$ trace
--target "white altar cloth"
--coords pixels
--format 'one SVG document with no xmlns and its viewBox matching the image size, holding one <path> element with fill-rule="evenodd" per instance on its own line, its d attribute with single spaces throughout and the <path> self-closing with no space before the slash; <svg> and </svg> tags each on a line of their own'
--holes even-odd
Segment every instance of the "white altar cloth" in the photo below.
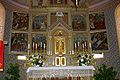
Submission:
<svg viewBox="0 0 120 80">
<path fill-rule="evenodd" d="M 27 70 L 27 74 L 29 78 L 34 78 L 49 77 L 65 77 L 69 76 L 69 75 L 73 77 L 77 77 L 78 75 L 82 77 L 87 76 L 93 76 L 93 70 L 94 70 L 96 69 L 92 66 L 67 66 L 63 67 L 29 67 Z"/>
</svg>

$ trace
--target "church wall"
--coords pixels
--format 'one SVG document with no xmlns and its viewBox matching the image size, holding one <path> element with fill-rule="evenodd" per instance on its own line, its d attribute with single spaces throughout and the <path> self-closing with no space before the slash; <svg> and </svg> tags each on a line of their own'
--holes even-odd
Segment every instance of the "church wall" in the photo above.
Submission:
<svg viewBox="0 0 120 80">
<path fill-rule="evenodd" d="M 106 23 L 108 36 L 109 46 L 109 52 L 106 52 L 103 59 L 98 59 L 97 62 L 97 66 L 104 63 L 105 64 L 109 66 L 113 66 L 115 69 L 116 67 L 116 69 L 118 73 L 117 77 L 119 77 L 120 79 L 120 57 L 118 49 L 118 45 L 117 34 L 116 30 L 115 15 L 115 8 L 113 8 L 105 10 Z"/>
<path fill-rule="evenodd" d="M 26 71 L 27 70 L 23 70 L 26 69 L 22 67 L 24 67 L 23 64 L 24 66 L 24 61 L 19 61 L 17 60 L 17 56 L 14 54 L 9 54 L 9 49 L 10 43 L 9 45 L 10 41 L 10 32 L 12 20 L 12 10 L 8 9 L 6 9 L 6 18 L 5 22 L 6 20 L 5 26 L 4 39 L 4 41 L 8 41 L 8 43 L 9 44 L 5 45 L 4 52 L 4 71 L 2 72 L 0 72 L 0 80 L 4 80 L 4 77 L 7 76 L 6 71 L 10 63 L 14 63 L 18 62 L 20 65 L 20 76 L 21 74 L 20 80 L 26 80 L 25 77 L 26 73 L 25 75 Z"/>
</svg>

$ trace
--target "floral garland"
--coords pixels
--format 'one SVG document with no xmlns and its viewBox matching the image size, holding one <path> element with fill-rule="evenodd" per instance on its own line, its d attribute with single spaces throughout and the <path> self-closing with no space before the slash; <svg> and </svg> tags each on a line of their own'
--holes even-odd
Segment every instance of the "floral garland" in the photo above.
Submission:
<svg viewBox="0 0 120 80">
<path fill-rule="evenodd" d="M 77 59 L 78 58 L 77 64 L 78 62 L 79 64 L 79 66 L 84 66 L 93 65 L 93 55 L 89 54 L 80 54 L 82 55 L 78 55 Z"/>
<path fill-rule="evenodd" d="M 42 67 L 44 63 L 45 58 L 41 55 L 30 55 L 29 58 L 29 60 L 32 66 L 37 66 Z"/>
</svg>

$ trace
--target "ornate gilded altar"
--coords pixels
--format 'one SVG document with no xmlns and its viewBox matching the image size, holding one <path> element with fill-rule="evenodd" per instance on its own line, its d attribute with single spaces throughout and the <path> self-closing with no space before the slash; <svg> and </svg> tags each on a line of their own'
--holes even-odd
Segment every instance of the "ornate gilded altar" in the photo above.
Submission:
<svg viewBox="0 0 120 80">
<path fill-rule="evenodd" d="M 29 9 L 29 15 L 24 13 L 14 12 L 13 15 L 13 21 L 11 33 L 11 53 L 24 54 L 26 54 L 28 58 L 29 57 L 35 54 L 44 56 L 46 60 L 45 59 L 43 67 L 51 67 L 56 66 L 54 67 L 76 66 L 80 66 L 77 62 L 79 58 L 80 55 L 92 55 L 93 52 L 102 52 L 108 50 L 107 34 L 106 30 L 104 14 L 103 12 L 89 12 L 89 2 L 83 1 L 77 2 L 75 6 L 73 1 L 75 0 L 30 0 Z M 27 60 L 26 63 L 29 63 L 29 60 Z M 31 65 L 26 66 L 30 68 Z"/>
</svg>

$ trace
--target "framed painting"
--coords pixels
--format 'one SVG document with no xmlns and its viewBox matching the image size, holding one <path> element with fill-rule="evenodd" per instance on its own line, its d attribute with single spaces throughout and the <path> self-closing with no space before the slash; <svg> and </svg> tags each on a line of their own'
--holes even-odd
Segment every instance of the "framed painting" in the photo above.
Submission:
<svg viewBox="0 0 120 80">
<path fill-rule="evenodd" d="M 92 50 L 108 50 L 108 45 L 107 36 L 107 32 L 105 31 L 103 32 L 101 32 L 91 33 L 91 37 L 92 45 Z"/>
<path fill-rule="evenodd" d="M 89 46 L 88 40 L 88 36 L 87 33 L 76 33 L 74 37 L 74 49 L 77 51 L 87 51 Z"/>
<path fill-rule="evenodd" d="M 24 13 L 14 12 L 13 13 L 13 17 L 12 26 L 12 30 L 24 31 L 28 30 L 29 22 L 29 15 Z"/>
<path fill-rule="evenodd" d="M 28 50 L 28 34 L 26 33 L 11 33 L 11 52 L 27 52 Z"/>
<path fill-rule="evenodd" d="M 72 25 L 73 31 L 85 31 L 86 29 L 86 16 L 84 15 L 73 15 L 72 18 Z"/>
<path fill-rule="evenodd" d="M 47 16 L 45 15 L 38 15 L 40 16 L 35 16 L 33 20 L 33 28 L 32 26 L 33 30 L 34 31 L 40 31 L 38 30 L 43 31 L 45 31 L 47 27 Z"/>
<path fill-rule="evenodd" d="M 47 45 L 47 43 L 46 36 L 42 34 L 32 34 L 32 52 L 35 53 L 41 53 L 42 51 L 42 53 L 46 51 L 47 47 L 46 49 Z"/>
<path fill-rule="evenodd" d="M 90 30 L 97 30 L 106 29 L 105 22 L 105 17 L 103 12 L 99 13 L 90 13 L 89 16 L 89 22 Z"/>
</svg>

